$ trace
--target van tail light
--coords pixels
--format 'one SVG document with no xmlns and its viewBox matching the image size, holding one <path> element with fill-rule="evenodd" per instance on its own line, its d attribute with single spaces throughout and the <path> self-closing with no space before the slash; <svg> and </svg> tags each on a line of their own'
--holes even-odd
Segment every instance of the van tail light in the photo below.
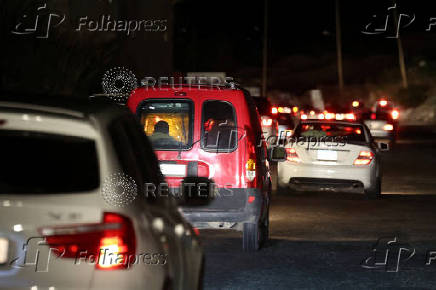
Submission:
<svg viewBox="0 0 436 290">
<path fill-rule="evenodd" d="M 247 162 L 246 165 L 246 176 L 247 180 L 251 182 L 252 181 L 255 179 L 256 175 L 256 165 L 255 160 L 250 158 Z"/>
<path fill-rule="evenodd" d="M 393 125 L 391 124 L 385 124 L 383 127 L 384 130 L 387 131 L 392 131 L 393 129 Z"/>
<path fill-rule="evenodd" d="M 269 118 L 265 119 L 262 119 L 262 125 L 265 126 L 271 126 L 272 124 L 272 122 L 273 120 Z"/>
<path fill-rule="evenodd" d="M 45 238 L 47 243 L 55 252 L 61 258 L 74 258 L 76 263 L 86 263 L 95 264 L 96 269 L 106 270 L 127 269 L 134 260 L 130 261 L 131 257 L 135 257 L 136 247 L 136 240 L 133 225 L 130 219 L 117 213 L 105 212 L 103 215 L 103 223 L 80 224 L 45 227 L 38 230 Z"/>
<path fill-rule="evenodd" d="M 301 160 L 298 155 L 295 149 L 293 148 L 285 148 L 287 155 L 287 161 L 289 161 L 295 163 L 300 163 L 301 161 Z"/>
<path fill-rule="evenodd" d="M 374 154 L 370 151 L 362 151 L 358 154 L 360 155 L 355 159 L 354 164 L 355 165 L 369 165 L 373 159 L 374 158 Z"/>
</svg>

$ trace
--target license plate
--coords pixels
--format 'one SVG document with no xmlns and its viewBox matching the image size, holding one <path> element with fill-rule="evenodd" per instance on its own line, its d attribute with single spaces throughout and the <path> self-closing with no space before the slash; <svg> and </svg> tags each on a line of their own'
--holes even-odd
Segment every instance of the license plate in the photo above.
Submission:
<svg viewBox="0 0 436 290">
<path fill-rule="evenodd" d="M 163 175 L 167 176 L 180 177 L 185 177 L 186 175 L 186 168 L 187 166 L 183 164 L 168 164 L 162 163 L 161 165 L 160 163 L 160 168 Z"/>
<path fill-rule="evenodd" d="M 7 262 L 8 260 L 8 249 L 9 245 L 8 240 L 4 238 L 0 238 L 0 264 L 3 264 Z"/>
<path fill-rule="evenodd" d="M 317 154 L 317 158 L 318 160 L 333 161 L 337 161 L 337 153 L 336 151 L 328 150 L 318 150 Z"/>
</svg>

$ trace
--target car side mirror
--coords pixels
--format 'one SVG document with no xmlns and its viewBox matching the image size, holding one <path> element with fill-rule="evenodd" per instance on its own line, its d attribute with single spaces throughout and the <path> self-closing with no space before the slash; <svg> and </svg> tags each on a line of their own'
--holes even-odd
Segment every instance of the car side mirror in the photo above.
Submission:
<svg viewBox="0 0 436 290">
<path fill-rule="evenodd" d="M 209 178 L 205 177 L 187 177 L 182 180 L 181 186 L 181 199 L 182 197 L 181 205 L 188 206 L 204 206 L 210 203 L 213 199 L 215 195 L 215 184 Z"/>
<path fill-rule="evenodd" d="M 378 142 L 377 145 L 380 151 L 389 151 L 389 144 L 387 143 L 382 142 Z"/>
<path fill-rule="evenodd" d="M 280 146 L 275 146 L 270 149 L 269 150 L 269 156 L 268 160 L 271 161 L 277 162 L 281 162 L 286 160 L 287 154 L 285 148 Z"/>
</svg>

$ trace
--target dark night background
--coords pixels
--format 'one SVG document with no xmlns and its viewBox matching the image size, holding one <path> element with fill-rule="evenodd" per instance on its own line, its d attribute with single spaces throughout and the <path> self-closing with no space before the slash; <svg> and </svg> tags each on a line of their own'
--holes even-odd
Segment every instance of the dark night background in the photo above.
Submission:
<svg viewBox="0 0 436 290">
<path fill-rule="evenodd" d="M 242 85 L 259 86 L 261 74 L 264 1 L 198 1 L 194 0 L 174 1 L 67 1 L 22 1 L 2 0 L 1 5 L 1 31 L 2 37 L 1 86 L 3 90 L 12 91 L 51 94 L 86 94 L 101 92 L 101 78 L 105 71 L 115 66 L 124 66 L 130 69 L 140 78 L 144 76 L 171 76 L 192 71 L 222 71 L 237 79 Z M 389 39 L 384 35 L 365 35 L 361 32 L 376 13 L 383 20 L 392 1 L 340 1 L 345 88 L 344 98 L 356 97 L 365 98 L 371 95 L 390 94 L 406 105 L 416 105 L 432 93 L 436 64 L 434 53 L 436 46 L 436 26 L 431 32 L 426 32 L 431 17 L 436 17 L 436 9 L 428 2 L 398 1 L 399 13 L 416 14 L 416 19 L 411 26 L 401 30 L 401 34 L 410 86 L 408 90 L 400 89 L 401 80 L 396 39 Z M 333 98 L 338 95 L 337 80 L 335 25 L 335 0 L 323 1 L 269 1 L 268 54 L 268 89 L 273 95 L 275 91 L 284 92 L 291 96 L 303 96 L 308 89 L 321 88 L 325 96 Z M 95 18 L 107 13 L 118 19 L 167 19 L 168 29 L 164 32 L 138 32 L 132 37 L 126 37 L 123 32 L 75 32 L 79 17 L 85 16 Z M 37 39 L 33 36 L 14 35 L 10 33 L 21 15 L 34 13 L 40 3 L 47 3 L 49 10 L 67 14 L 67 22 L 52 30 L 49 39 Z"/>
</svg>

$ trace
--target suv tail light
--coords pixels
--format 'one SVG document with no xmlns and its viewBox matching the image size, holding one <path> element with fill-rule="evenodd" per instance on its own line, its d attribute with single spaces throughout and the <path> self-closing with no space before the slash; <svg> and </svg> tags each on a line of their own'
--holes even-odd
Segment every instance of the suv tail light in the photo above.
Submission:
<svg viewBox="0 0 436 290">
<path fill-rule="evenodd" d="M 295 149 L 293 148 L 285 148 L 287 155 L 287 161 L 293 162 L 296 163 L 300 163 L 301 161 L 301 160 L 298 155 Z"/>
<path fill-rule="evenodd" d="M 361 151 L 359 154 L 359 155 L 355 160 L 353 164 L 356 165 L 369 165 L 374 157 L 374 154 L 370 151 Z"/>
<path fill-rule="evenodd" d="M 125 269 L 129 267 L 129 260 L 131 256 L 135 255 L 136 249 L 136 243 L 133 225 L 130 219 L 117 213 L 105 212 L 103 216 L 103 223 L 98 223 L 82 224 L 47 227 L 39 229 L 40 233 L 44 236 L 48 244 L 51 248 L 56 249 L 61 258 L 75 258 L 77 262 L 80 260 L 95 264 L 97 269 L 110 270 L 121 269 Z"/>
</svg>

